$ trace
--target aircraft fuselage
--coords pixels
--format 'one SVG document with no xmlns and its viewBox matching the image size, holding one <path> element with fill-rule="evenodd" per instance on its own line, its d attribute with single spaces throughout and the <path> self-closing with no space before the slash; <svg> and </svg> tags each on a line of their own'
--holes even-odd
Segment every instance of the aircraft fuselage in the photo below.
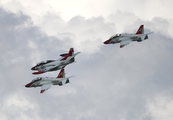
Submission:
<svg viewBox="0 0 173 120">
<path fill-rule="evenodd" d="M 121 41 L 128 40 L 141 42 L 142 40 L 141 41 L 141 36 L 146 36 L 145 39 L 147 39 L 147 35 L 143 34 L 128 34 L 124 33 L 126 34 L 120 34 L 120 36 L 116 36 L 114 37 L 112 36 L 109 40 L 105 41 L 105 45 L 106 43 L 109 44 L 120 43 Z M 108 41 L 110 42 L 107 42 Z"/>
<path fill-rule="evenodd" d="M 62 85 L 62 81 L 65 80 L 66 80 L 66 83 L 70 83 L 69 82 L 68 78 L 61 78 L 47 77 L 43 77 L 39 78 L 39 80 L 36 80 L 29 83 L 24 86 L 27 87 L 40 87 L 40 86 L 48 84 L 57 85 L 61 86 Z"/>
<path fill-rule="evenodd" d="M 51 62 L 46 63 L 46 62 L 39 65 L 37 65 L 30 69 L 33 69 L 31 70 L 45 71 L 50 70 L 50 72 L 52 68 L 55 68 L 52 70 L 57 70 L 61 69 L 67 65 L 74 62 L 74 59 L 71 57 L 65 60 L 60 61 L 62 60 L 53 60 L 55 61 L 51 60 L 53 61 Z M 53 67 L 57 66 L 56 68 Z"/>
</svg>

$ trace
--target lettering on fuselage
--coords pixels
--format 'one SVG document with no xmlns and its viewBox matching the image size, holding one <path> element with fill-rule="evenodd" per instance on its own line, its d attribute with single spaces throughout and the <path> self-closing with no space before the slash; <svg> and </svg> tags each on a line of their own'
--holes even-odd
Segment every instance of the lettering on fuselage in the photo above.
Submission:
<svg viewBox="0 0 173 120">
<path fill-rule="evenodd" d="M 138 39 L 138 37 L 137 36 L 133 36 L 133 37 L 130 38 L 132 39 Z"/>
<path fill-rule="evenodd" d="M 58 85 L 60 82 L 56 80 L 51 82 L 55 85 Z"/>
</svg>

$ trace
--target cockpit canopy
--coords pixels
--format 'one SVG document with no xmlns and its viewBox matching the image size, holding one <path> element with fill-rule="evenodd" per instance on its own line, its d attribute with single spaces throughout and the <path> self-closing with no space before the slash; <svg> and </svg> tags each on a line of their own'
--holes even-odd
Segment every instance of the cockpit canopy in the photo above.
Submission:
<svg viewBox="0 0 173 120">
<path fill-rule="evenodd" d="M 42 65 L 55 61 L 53 60 L 45 60 L 47 61 L 43 61 L 37 64 L 36 66 Z"/>
<path fill-rule="evenodd" d="M 34 79 L 31 81 L 34 82 L 39 81 L 43 78 L 39 77 Z"/>
<path fill-rule="evenodd" d="M 118 37 L 122 35 L 120 34 L 116 34 L 112 36 L 111 35 L 110 39 L 113 39 Z"/>
</svg>

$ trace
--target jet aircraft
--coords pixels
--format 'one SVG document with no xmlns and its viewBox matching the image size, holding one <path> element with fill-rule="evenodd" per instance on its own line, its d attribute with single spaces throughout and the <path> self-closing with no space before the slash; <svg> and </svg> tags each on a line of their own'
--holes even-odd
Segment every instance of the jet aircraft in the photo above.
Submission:
<svg viewBox="0 0 173 120">
<path fill-rule="evenodd" d="M 126 45 L 133 41 L 141 42 L 142 41 L 148 39 L 148 34 L 154 33 L 152 32 L 148 33 L 144 33 L 144 25 L 141 25 L 137 31 L 136 34 L 130 34 L 124 33 L 120 34 L 116 34 L 112 36 L 107 40 L 103 43 L 106 44 L 111 44 L 120 43 L 120 48 L 122 48 Z"/>
<path fill-rule="evenodd" d="M 73 77 L 74 76 L 68 77 L 66 79 L 65 74 L 65 70 L 63 69 L 62 68 L 57 77 L 38 77 L 34 79 L 29 83 L 24 86 L 28 88 L 33 87 L 41 87 L 41 89 L 40 93 L 42 93 L 47 90 L 53 85 L 57 85 L 61 86 L 66 84 L 69 83 L 69 78 Z"/>
<path fill-rule="evenodd" d="M 61 54 L 61 56 L 60 54 L 61 58 L 57 60 L 49 60 L 43 61 L 39 63 L 30 69 L 33 70 L 37 70 L 37 72 L 33 72 L 32 74 L 41 74 L 46 72 L 59 70 L 63 68 L 67 65 L 71 63 L 75 62 L 75 56 L 81 52 L 78 52 L 74 54 L 74 52 L 73 48 L 70 48 L 69 53 Z"/>
</svg>

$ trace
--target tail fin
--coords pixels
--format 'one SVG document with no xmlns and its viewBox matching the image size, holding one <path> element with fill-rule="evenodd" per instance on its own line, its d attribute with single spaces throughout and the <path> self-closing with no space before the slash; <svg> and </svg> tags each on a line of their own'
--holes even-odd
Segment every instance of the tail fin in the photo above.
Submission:
<svg viewBox="0 0 173 120">
<path fill-rule="evenodd" d="M 61 61 L 64 60 L 66 60 L 69 56 L 73 56 L 74 55 L 74 51 L 73 48 L 70 48 L 69 53 L 62 54 L 59 56 L 62 56 Z"/>
<path fill-rule="evenodd" d="M 136 33 L 137 34 L 144 34 L 144 25 L 141 25 Z"/>
<path fill-rule="evenodd" d="M 73 48 L 70 48 L 69 53 L 66 53 L 59 55 L 63 57 L 66 56 L 71 56 L 75 53 L 74 52 Z"/>
<path fill-rule="evenodd" d="M 75 53 L 74 52 L 73 48 L 70 48 L 69 53 L 68 55 L 71 56 Z"/>
<path fill-rule="evenodd" d="M 62 69 L 61 70 L 58 75 L 57 78 L 64 78 L 65 76 L 65 72 L 64 71 L 66 70 Z"/>
</svg>

